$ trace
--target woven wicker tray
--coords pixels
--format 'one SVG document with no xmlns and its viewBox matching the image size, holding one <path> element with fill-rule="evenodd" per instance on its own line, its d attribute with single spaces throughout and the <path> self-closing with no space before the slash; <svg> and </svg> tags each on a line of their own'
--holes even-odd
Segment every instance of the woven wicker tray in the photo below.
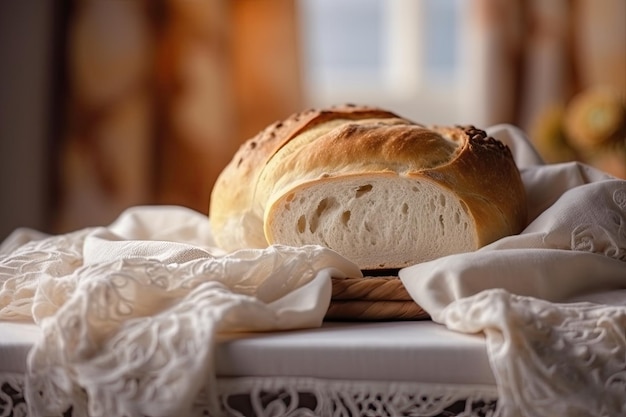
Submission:
<svg viewBox="0 0 626 417">
<path fill-rule="evenodd" d="M 429 315 L 412 299 L 397 276 L 391 275 L 387 276 L 367 276 L 360 278 L 333 279 L 333 288 L 330 306 L 326 315 L 326 320 L 360 320 L 364 321 L 385 320 L 407 320 L 430 319 Z"/>
</svg>

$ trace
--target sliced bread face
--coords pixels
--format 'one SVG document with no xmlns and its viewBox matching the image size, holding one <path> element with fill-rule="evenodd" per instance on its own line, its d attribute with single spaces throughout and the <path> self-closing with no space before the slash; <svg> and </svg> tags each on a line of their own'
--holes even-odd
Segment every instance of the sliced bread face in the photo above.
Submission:
<svg viewBox="0 0 626 417">
<path fill-rule="evenodd" d="M 463 203 L 454 193 L 425 178 L 420 180 L 385 173 L 372 175 L 363 174 L 308 182 L 281 196 L 268 207 L 265 219 L 265 234 L 269 242 L 293 245 L 320 244 L 337 251 L 364 269 L 378 269 L 399 268 L 445 255 L 473 250 L 478 245 L 474 222 Z"/>
</svg>

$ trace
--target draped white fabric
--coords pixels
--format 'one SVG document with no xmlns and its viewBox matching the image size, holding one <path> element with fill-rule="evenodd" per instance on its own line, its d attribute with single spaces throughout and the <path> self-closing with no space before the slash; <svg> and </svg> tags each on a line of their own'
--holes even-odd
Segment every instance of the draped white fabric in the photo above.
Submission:
<svg viewBox="0 0 626 417">
<path fill-rule="evenodd" d="M 199 391 L 214 380 L 213 354 L 216 334 L 223 332 L 275 330 L 316 327 L 321 324 L 330 300 L 332 276 L 361 275 L 357 267 L 331 251 L 320 247 L 295 248 L 276 246 L 263 250 L 247 250 L 225 255 L 213 249 L 206 216 L 178 207 L 139 207 L 127 211 L 110 227 L 81 230 L 74 233 L 28 241 L 33 232 L 17 231 L 1 247 L 0 270 L 0 320 L 35 320 L 44 333 L 29 354 L 26 395 L 32 415 L 59 415 L 73 405 L 73 415 L 112 416 L 168 416 L 185 415 L 199 395 L 216 395 L 212 390 Z M 88 404 L 89 410 L 76 409 L 82 404 Z M 214 398 L 214 414 L 218 415 L 217 404 Z"/>
<path fill-rule="evenodd" d="M 626 262 L 626 181 L 615 179 L 587 166 L 576 163 L 545 165 L 537 158 L 522 132 L 508 126 L 495 126 L 488 132 L 509 145 L 514 152 L 527 190 L 530 216 L 528 227 L 519 235 L 504 238 L 473 253 L 459 254 L 412 266 L 400 272 L 400 277 L 412 297 L 438 322 L 454 330 L 469 333 L 481 332 L 485 333 L 490 361 L 499 389 L 499 410 L 503 416 L 626 416 L 626 290 Z"/>
<path fill-rule="evenodd" d="M 29 354 L 26 393 L 32 415 L 60 414 L 72 405 L 74 415 L 183 416 L 200 395 L 215 405 L 213 354 L 217 334 L 239 331 L 280 330 L 320 326 L 331 298 L 331 276 L 360 276 L 356 266 L 331 251 L 320 247 L 289 248 L 280 246 L 225 254 L 215 248 L 206 216 L 180 207 L 138 207 L 127 210 L 112 225 L 81 230 L 63 235 L 47 236 L 32 230 L 19 229 L 0 246 L 0 320 L 35 321 L 43 333 Z M 404 269 L 399 273 L 410 294 L 436 321 L 455 331 L 485 334 L 491 366 L 498 385 L 500 411 L 502 416 L 626 416 L 626 292 L 618 292 L 626 287 L 626 181 L 615 179 L 582 164 L 544 165 L 519 129 L 502 125 L 489 129 L 489 133 L 508 144 L 514 153 L 529 196 L 530 225 L 520 235 L 507 237 L 473 253 L 454 255 Z"/>
</svg>

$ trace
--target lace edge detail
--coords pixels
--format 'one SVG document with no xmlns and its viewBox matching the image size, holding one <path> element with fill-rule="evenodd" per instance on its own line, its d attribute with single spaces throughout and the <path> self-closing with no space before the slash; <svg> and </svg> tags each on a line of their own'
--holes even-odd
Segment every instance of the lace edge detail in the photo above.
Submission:
<svg viewBox="0 0 626 417">
<path fill-rule="evenodd" d="M 478 417 L 495 416 L 498 402 L 498 391 L 496 386 L 473 384 L 448 384 L 402 381 L 341 380 L 305 377 L 231 377 L 218 380 L 218 393 L 221 403 L 221 410 L 226 416 L 285 417 L 305 416 L 310 417 L 330 416 L 335 417 L 356 417 L 363 416 L 394 417 L 453 416 Z"/>
<path fill-rule="evenodd" d="M 215 410 L 205 389 L 190 407 L 189 417 L 231 416 L 236 417 L 348 417 L 369 416 L 390 417 L 401 416 L 408 417 L 441 416 L 487 417 L 496 415 L 498 396 L 497 386 L 471 384 L 463 385 L 397 381 L 335 380 L 306 377 L 228 377 L 217 379 L 217 392 L 219 399 L 219 410 Z M 0 416 L 25 417 L 29 415 L 25 397 L 25 374 L 0 372 Z M 85 408 L 79 406 L 64 413 L 63 417 L 83 417 L 75 411 Z"/>
</svg>

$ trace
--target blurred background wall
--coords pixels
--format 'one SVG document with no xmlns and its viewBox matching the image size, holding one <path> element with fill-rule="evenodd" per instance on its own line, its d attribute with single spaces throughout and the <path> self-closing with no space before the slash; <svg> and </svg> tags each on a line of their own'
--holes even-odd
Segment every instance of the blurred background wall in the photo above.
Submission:
<svg viewBox="0 0 626 417">
<path fill-rule="evenodd" d="M 142 204 L 179 204 L 207 213 L 212 185 L 239 145 L 267 125 L 303 108 L 348 102 L 382 106 L 421 123 L 471 124 L 481 127 L 510 122 L 526 130 L 548 162 L 580 160 L 626 179 L 626 2 L 620 0 L 56 0 L 0 1 L 0 239 L 20 225 L 54 233 L 110 223 L 126 207 Z"/>
</svg>

